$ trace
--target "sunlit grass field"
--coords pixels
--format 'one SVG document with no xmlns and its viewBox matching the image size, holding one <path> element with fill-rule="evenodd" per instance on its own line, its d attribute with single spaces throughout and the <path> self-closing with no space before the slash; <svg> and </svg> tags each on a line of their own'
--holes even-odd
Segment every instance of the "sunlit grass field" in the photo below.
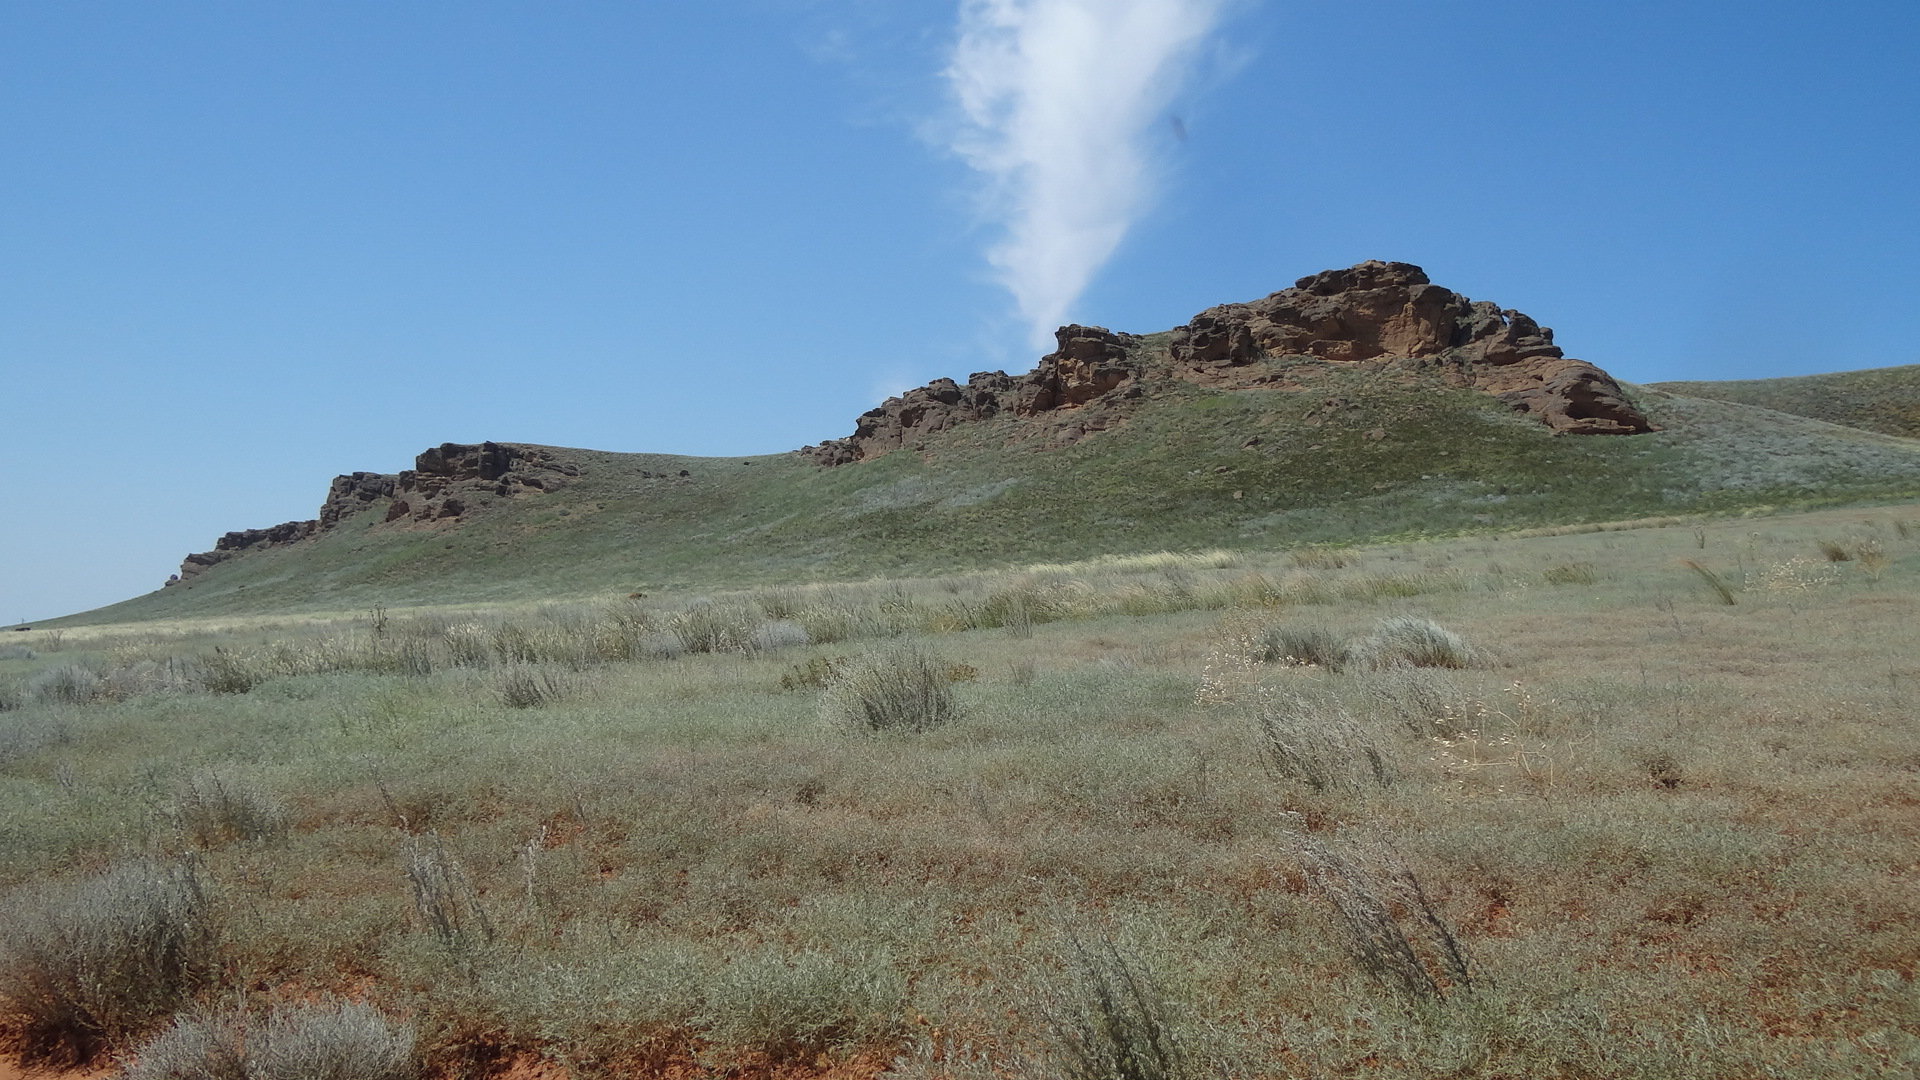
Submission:
<svg viewBox="0 0 1920 1080">
<path fill-rule="evenodd" d="M 325 1039 L 382 1039 L 395 1075 L 670 1075 L 1584 1077 L 1893 1076 L 1920 1069 L 1920 649 L 1920 504 L 1536 535 L 1128 558 L 850 584 L 521 603 L 103 625 L 8 635 L 0 649 L 0 865 L 9 1046 L 31 1062 L 127 1063 L 147 1077 L 205 1030 L 227 1031 L 254 1055 L 293 1043 L 268 1025 L 368 1005 Z M 143 960 L 139 1002 L 102 979 L 69 993 L 60 978 L 157 933 L 101 914 L 105 883 L 152 902 L 173 960 Z"/>
</svg>

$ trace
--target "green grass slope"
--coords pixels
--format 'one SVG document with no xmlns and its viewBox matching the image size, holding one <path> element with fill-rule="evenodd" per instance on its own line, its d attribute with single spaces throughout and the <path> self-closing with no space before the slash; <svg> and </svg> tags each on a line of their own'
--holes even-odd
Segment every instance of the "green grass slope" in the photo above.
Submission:
<svg viewBox="0 0 1920 1080">
<path fill-rule="evenodd" d="M 1673 394 L 1740 403 L 1890 435 L 1920 438 L 1920 364 L 1774 379 L 1657 383 L 1653 387 Z"/>
<path fill-rule="evenodd" d="M 1481 393 L 1405 375 L 1317 369 L 1270 389 L 1213 390 L 1178 381 L 1158 384 L 1121 425 L 1060 447 L 1071 412 L 1042 421 L 1003 418 L 960 426 L 928 440 L 924 449 L 826 469 L 791 455 L 717 459 L 567 450 L 584 472 L 571 486 L 450 525 L 388 525 L 379 506 L 312 540 L 235 559 L 175 587 L 75 617 L 88 622 L 508 600 L 929 573 L 1162 550 L 1257 548 L 1446 534 L 1769 506 L 1798 506 L 1920 494 L 1920 444 L 1730 403 L 1640 389 L 1639 403 L 1665 430 L 1640 436 L 1557 436 Z M 642 477 L 685 469 L 687 481 Z"/>
</svg>

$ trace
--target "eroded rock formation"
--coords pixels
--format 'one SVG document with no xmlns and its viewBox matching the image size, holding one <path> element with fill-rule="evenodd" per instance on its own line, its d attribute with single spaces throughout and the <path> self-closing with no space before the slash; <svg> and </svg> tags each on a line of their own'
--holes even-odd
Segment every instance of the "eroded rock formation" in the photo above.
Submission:
<svg viewBox="0 0 1920 1080">
<path fill-rule="evenodd" d="M 1069 325 L 1056 330 L 1057 350 L 1042 357 L 1036 369 L 1018 378 L 999 371 L 972 374 L 964 386 L 943 378 L 894 398 L 858 417 L 854 435 L 804 448 L 798 452 L 828 466 L 876 457 L 958 424 L 1006 413 L 1023 416 L 1079 407 L 1110 394 L 1124 395 L 1143 373 L 1144 365 L 1135 355 L 1140 340 L 1132 335 L 1111 332 L 1103 328 Z"/>
<path fill-rule="evenodd" d="M 188 555 L 168 585 L 184 583 L 213 566 L 237 556 L 297 542 L 333 528 L 384 501 L 386 505 L 384 522 L 419 523 L 453 520 L 500 499 L 512 499 L 558 490 L 579 474 L 579 467 L 543 447 L 487 442 L 479 444 L 441 444 L 416 456 L 415 468 L 395 474 L 356 472 L 334 478 L 317 519 L 228 533 L 219 540 L 212 551 Z"/>
<path fill-rule="evenodd" d="M 1178 378 L 1229 389 L 1274 381 L 1273 362 L 1303 362 L 1435 370 L 1454 385 L 1476 387 L 1566 434 L 1633 434 L 1654 429 L 1608 374 L 1586 361 L 1567 358 L 1547 330 L 1525 314 L 1468 298 L 1431 283 L 1420 267 L 1404 263 L 1373 261 L 1312 275 L 1259 301 L 1210 307 L 1170 333 L 1166 351 L 1150 354 L 1139 337 L 1076 325 L 1059 329 L 1057 349 L 1028 374 L 1016 377 L 997 372 L 974 374 L 963 387 L 946 378 L 887 401 L 859 418 L 853 435 L 798 451 L 824 465 L 837 465 L 879 456 L 954 425 L 1009 412 L 1023 416 L 1118 402 L 1152 378 Z M 1105 416 L 1082 427 L 1102 427 L 1114 420 Z"/>
<path fill-rule="evenodd" d="M 1298 280 L 1295 286 L 1254 302 L 1211 307 L 1171 333 L 1171 358 L 1186 374 L 1212 380 L 1259 361 L 1300 357 L 1339 363 L 1431 361 L 1456 383 L 1481 389 L 1567 434 L 1631 434 L 1652 430 L 1652 424 L 1627 400 L 1616 382 L 1594 364 L 1566 357 L 1547 329 L 1525 314 L 1433 286 L 1421 268 L 1405 263 L 1369 261 L 1344 270 L 1330 270 Z"/>
</svg>

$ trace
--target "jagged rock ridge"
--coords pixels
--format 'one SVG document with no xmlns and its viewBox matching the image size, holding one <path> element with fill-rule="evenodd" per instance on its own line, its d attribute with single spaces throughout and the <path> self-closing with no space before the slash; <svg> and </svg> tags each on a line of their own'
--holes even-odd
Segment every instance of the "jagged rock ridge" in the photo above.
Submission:
<svg viewBox="0 0 1920 1080">
<path fill-rule="evenodd" d="M 1323 271 L 1256 302 L 1216 305 L 1171 331 L 1165 352 L 1153 353 L 1135 336 L 1071 324 L 1057 331 L 1058 347 L 1026 375 L 1014 377 L 998 371 L 972 374 L 965 387 L 945 378 L 889 400 L 858 418 L 853 435 L 798 451 L 823 465 L 840 465 L 879 456 L 958 424 L 1007 413 L 1024 416 L 1097 404 L 1113 405 L 1140 394 L 1143 379 L 1183 379 L 1228 389 L 1276 382 L 1273 362 L 1301 362 L 1435 370 L 1452 385 L 1479 388 L 1564 434 L 1636 434 L 1655 429 L 1610 376 L 1591 363 L 1566 357 L 1547 329 L 1525 314 L 1434 286 L 1421 268 L 1408 263 L 1368 261 L 1347 269 Z M 1112 409 L 1077 428 L 1094 431 L 1118 420 Z"/>
<path fill-rule="evenodd" d="M 455 520 L 498 499 L 513 499 L 557 490 L 579 474 L 578 465 L 561 460 L 547 448 L 517 444 L 485 442 L 478 444 L 446 443 L 417 455 L 414 469 L 392 474 L 357 472 L 335 477 L 316 519 L 283 523 L 266 529 L 249 529 L 225 533 L 211 551 L 188 555 L 168 585 L 184 583 L 215 565 L 241 555 L 294 543 L 328 530 L 381 501 L 387 501 L 385 521 L 418 524 Z"/>
</svg>

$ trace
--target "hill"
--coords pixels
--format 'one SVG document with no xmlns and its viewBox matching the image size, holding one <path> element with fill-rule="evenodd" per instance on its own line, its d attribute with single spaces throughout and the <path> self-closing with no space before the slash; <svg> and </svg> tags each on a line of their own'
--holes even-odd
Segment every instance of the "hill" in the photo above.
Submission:
<svg viewBox="0 0 1920 1080">
<path fill-rule="evenodd" d="M 1920 494 L 1920 443 L 1729 402 L 1619 385 L 1594 365 L 1567 358 L 1533 319 L 1432 286 L 1415 266 L 1371 263 L 1314 276 L 1258 302 L 1211 309 L 1173 332 L 1137 336 L 1084 327 L 1062 328 L 1059 349 L 1024 377 L 991 372 L 910 391 L 861 417 L 852 436 L 783 455 L 725 459 L 617 453 L 506 443 L 431 448 L 400 474 L 354 473 L 336 478 L 316 520 L 227 534 L 213 552 L 189 556 L 173 586 L 77 618 L 119 621 L 205 614 L 493 601 L 947 571 L 1163 550 L 1255 548 L 1440 534 Z"/>
<path fill-rule="evenodd" d="M 1652 386 L 1674 394 L 1740 403 L 1875 432 L 1920 439 L 1920 364 L 1884 368 L 1758 380 L 1661 382 Z"/>
</svg>

